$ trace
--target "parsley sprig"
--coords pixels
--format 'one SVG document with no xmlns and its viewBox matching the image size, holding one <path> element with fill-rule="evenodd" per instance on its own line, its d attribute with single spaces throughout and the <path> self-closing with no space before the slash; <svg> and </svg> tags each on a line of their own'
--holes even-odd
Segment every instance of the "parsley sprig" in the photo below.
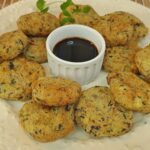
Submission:
<svg viewBox="0 0 150 150">
<path fill-rule="evenodd" d="M 74 4 L 72 0 L 66 0 L 66 2 L 62 3 L 60 7 L 64 16 L 66 17 L 62 19 L 60 23 L 62 25 L 66 24 L 67 23 L 74 23 L 75 21 L 76 20 L 72 17 L 71 13 L 66 9 L 71 5 L 75 5 L 77 7 L 73 10 L 73 13 L 82 13 L 80 12 L 84 13 L 88 13 L 90 11 L 91 7 L 87 5 L 83 8 L 82 9 L 78 7 L 79 6 Z M 39 11 L 43 13 L 44 13 L 48 12 L 49 8 L 46 3 L 45 0 L 37 0 L 36 5 Z M 50 4 L 52 4 L 51 2 Z"/>
<path fill-rule="evenodd" d="M 91 9 L 91 7 L 87 5 L 83 8 L 82 12 L 84 13 L 88 13 Z"/>
<path fill-rule="evenodd" d="M 45 0 L 38 0 L 36 3 L 36 5 L 39 11 L 43 13 L 48 12 L 49 8 L 46 4 Z"/>
<path fill-rule="evenodd" d="M 68 0 L 62 4 L 60 5 L 62 6 L 60 6 L 62 10 L 66 10 L 67 7 L 75 3 L 72 2 L 72 0 Z"/>
<path fill-rule="evenodd" d="M 60 21 L 60 22 L 61 25 L 65 25 L 67 23 L 74 23 L 75 21 L 75 20 L 72 16 L 67 9 L 70 5 L 74 5 L 77 7 L 73 10 L 73 13 L 88 13 L 90 11 L 91 7 L 87 5 L 82 9 L 77 6 L 79 5 L 76 5 L 71 1 L 73 0 L 67 0 L 66 2 L 62 3 L 60 7 L 64 16 L 66 17 L 64 18 Z"/>
<path fill-rule="evenodd" d="M 71 1 L 73 0 L 67 0 L 66 2 L 62 3 L 60 7 L 64 16 L 67 16 L 61 20 L 60 23 L 61 25 L 65 25 L 67 23 L 74 23 L 75 21 L 71 16 L 71 15 L 67 9 L 69 6 L 75 4 Z"/>
</svg>

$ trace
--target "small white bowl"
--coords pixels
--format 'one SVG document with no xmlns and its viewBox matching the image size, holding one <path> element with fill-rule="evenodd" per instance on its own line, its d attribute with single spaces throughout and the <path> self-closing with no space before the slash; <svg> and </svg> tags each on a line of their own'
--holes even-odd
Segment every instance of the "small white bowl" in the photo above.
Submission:
<svg viewBox="0 0 150 150">
<path fill-rule="evenodd" d="M 47 52 L 48 56 L 48 64 L 51 69 L 53 75 L 56 76 L 61 76 L 67 78 L 67 79 L 71 79 L 78 82 L 82 85 L 86 84 L 94 80 L 99 74 L 101 70 L 103 60 L 105 51 L 105 43 L 104 39 L 100 33 L 93 29 L 89 27 L 82 25 L 65 25 L 67 26 L 60 27 L 53 31 L 48 37 L 46 43 Z M 72 38 L 73 37 L 78 37 L 84 39 L 86 39 L 90 41 L 96 46 L 99 53 L 96 57 L 88 61 L 82 62 L 71 62 L 63 60 L 59 58 L 53 54 L 53 49 L 56 44 L 64 39 L 68 38 Z"/>
</svg>

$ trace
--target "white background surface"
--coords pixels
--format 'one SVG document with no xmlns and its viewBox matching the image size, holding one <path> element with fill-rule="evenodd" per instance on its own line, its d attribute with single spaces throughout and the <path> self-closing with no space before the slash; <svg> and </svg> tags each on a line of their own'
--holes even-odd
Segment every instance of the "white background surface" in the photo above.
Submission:
<svg viewBox="0 0 150 150">
<path fill-rule="evenodd" d="M 39 143 L 33 140 L 23 132 L 17 121 L 16 113 L 18 109 L 22 103 L 20 102 L 12 102 L 0 101 L 0 150 L 78 150 L 76 149 L 83 150 L 150 150 L 150 115 L 135 114 L 135 124 L 134 128 L 130 132 L 125 135 L 119 137 L 113 138 L 106 138 L 96 139 L 90 138 L 87 134 L 83 132 L 78 129 L 66 138 L 58 140 L 59 141 L 48 143 Z M 138 17 L 150 28 L 150 9 L 144 7 L 128 0 L 74 0 L 74 2 L 85 4 L 89 4 L 93 6 L 100 15 L 103 15 L 107 13 L 119 10 L 126 11 L 131 13 Z M 16 21 L 19 16 L 26 13 L 36 10 L 35 5 L 36 0 L 24 0 L 23 2 L 17 3 L 6 8 L 0 11 L 0 34 L 9 31 L 16 29 Z M 106 85 L 106 75 L 103 71 L 99 77 L 92 83 L 88 85 L 82 88 L 87 88 L 96 85 Z M 60 10 L 59 8 L 59 4 L 55 4 L 50 7 L 50 12 L 58 16 Z M 147 45 L 150 41 L 150 34 L 141 42 L 141 46 Z M 52 0 L 48 0 L 48 2 L 52 2 Z"/>
</svg>

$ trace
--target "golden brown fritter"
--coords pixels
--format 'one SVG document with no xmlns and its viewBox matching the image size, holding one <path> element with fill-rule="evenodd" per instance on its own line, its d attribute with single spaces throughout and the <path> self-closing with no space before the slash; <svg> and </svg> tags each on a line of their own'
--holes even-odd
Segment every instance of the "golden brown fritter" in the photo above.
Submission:
<svg viewBox="0 0 150 150">
<path fill-rule="evenodd" d="M 116 99 L 114 100 L 127 109 L 146 113 L 150 112 L 150 85 L 138 77 L 134 74 L 130 72 L 118 72 L 116 73 L 110 73 L 108 76 L 108 82 L 110 86 L 111 91 L 115 98 Z"/>
<path fill-rule="evenodd" d="M 126 47 L 119 46 L 117 47 L 107 48 L 105 54 L 103 65 L 105 71 L 111 72 L 126 71 L 130 71 L 136 73 L 138 72 L 138 70 L 136 66 L 134 58 L 135 58 L 135 56 L 136 50 L 133 50 Z"/>
<path fill-rule="evenodd" d="M 31 36 L 35 36 L 37 37 L 50 35 L 48 34 L 51 32 L 59 26 L 59 22 L 57 18 L 53 15 L 49 13 L 33 12 L 32 13 L 26 14 L 20 17 L 19 18 L 17 21 L 18 28 L 23 31 L 26 35 Z"/>
<path fill-rule="evenodd" d="M 92 136 L 97 137 L 103 137 L 107 136 L 109 137 L 114 136 L 118 136 L 124 134 L 130 130 L 133 124 L 133 114 L 132 112 L 125 109 L 119 105 L 115 103 L 113 96 L 110 91 L 109 88 L 105 87 L 101 87 L 97 86 L 84 91 L 83 92 L 78 104 L 77 103 L 75 114 L 75 119 L 78 125 L 86 131 L 84 132 L 86 132 Z"/>
<path fill-rule="evenodd" d="M 68 135 L 69 133 L 73 131 L 74 127 L 74 112 L 73 105 L 69 105 L 60 107 L 51 107 L 45 106 L 35 102 L 32 101 L 25 104 L 24 104 L 19 113 L 19 116 L 20 124 L 26 132 L 30 134 L 35 140 L 42 142 L 48 142 L 53 141 Z"/>
<path fill-rule="evenodd" d="M 106 41 L 107 45 L 107 47 L 111 47 L 116 46 L 125 45 L 130 41 L 134 41 L 139 39 L 140 38 L 145 36 L 148 32 L 148 28 L 143 24 L 141 20 L 140 20 L 134 16 L 126 12 L 118 11 L 106 15 L 100 18 L 98 22 L 93 27 L 103 35 Z"/>
<path fill-rule="evenodd" d="M 24 52 L 23 51 L 27 46 L 29 42 L 29 39 L 28 38 L 23 32 L 19 31 L 11 31 L 13 32 L 8 32 L 1 35 L 0 38 L 0 61 L 8 60 L 12 59 L 16 57 L 20 54 Z"/>
<path fill-rule="evenodd" d="M 81 88 L 79 84 L 77 82 L 66 79 L 59 77 L 43 77 L 45 78 L 40 78 L 35 84 L 33 88 L 32 96 L 34 100 L 42 104 L 50 106 L 60 106 L 74 103 L 79 99 L 81 92 Z"/>
<path fill-rule="evenodd" d="M 150 45 L 148 45 L 148 46 L 143 49 L 142 49 L 138 52 L 136 54 L 135 58 L 135 62 L 138 68 L 140 73 L 144 76 L 147 81 L 150 82 Z"/>
</svg>

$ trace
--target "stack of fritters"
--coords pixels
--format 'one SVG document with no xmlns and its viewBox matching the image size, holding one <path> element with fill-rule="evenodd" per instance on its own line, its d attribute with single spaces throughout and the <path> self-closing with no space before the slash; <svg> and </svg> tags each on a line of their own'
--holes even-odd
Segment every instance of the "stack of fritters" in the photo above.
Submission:
<svg viewBox="0 0 150 150">
<path fill-rule="evenodd" d="M 47 57 L 46 48 L 45 44 L 46 38 L 49 34 L 51 32 L 58 27 L 59 27 L 59 22 L 57 18 L 53 15 L 49 13 L 34 12 L 22 16 L 18 19 L 17 23 L 18 27 L 18 30 L 10 32 L 5 33 L 0 36 L 0 62 L 13 59 L 17 57 L 18 55 L 23 54 L 25 58 L 35 61 L 39 63 L 43 63 L 47 61 Z"/>
<path fill-rule="evenodd" d="M 46 142 L 55 140 L 63 137 L 69 134 L 74 128 L 74 103 L 79 99 L 81 92 L 81 88 L 79 84 L 73 81 L 64 79 L 59 77 L 44 77 L 38 79 L 33 86 L 32 99 L 32 101 L 25 104 L 22 108 L 19 113 L 19 117 L 21 126 L 35 139 L 42 142 Z"/>
<path fill-rule="evenodd" d="M 49 13 L 33 12 L 34 13 L 27 14 L 20 17 L 17 22 L 18 28 L 18 30 L 10 32 L 5 33 L 0 36 L 0 77 L 1 75 L 0 82 L 0 98 L 3 98 L 9 100 L 27 100 L 31 98 L 32 88 L 32 84 L 40 77 L 41 77 L 45 76 L 45 72 L 43 67 L 38 63 L 42 63 L 47 61 L 47 56 L 45 43 L 46 41 L 46 36 L 52 31 L 59 26 L 59 22 L 57 18 L 53 15 Z"/>
<path fill-rule="evenodd" d="M 135 57 L 136 53 L 141 49 L 138 46 L 138 41 L 148 33 L 148 28 L 143 24 L 141 20 L 140 20 L 136 17 L 128 13 L 124 12 L 115 12 L 106 15 L 101 19 L 100 19 L 99 23 L 94 26 L 93 27 L 101 33 L 104 37 L 105 38 L 107 47 L 105 55 L 104 60 L 103 66 L 105 71 L 111 72 L 122 71 L 127 71 L 131 72 L 136 73 L 139 71 L 135 62 Z"/>
</svg>

